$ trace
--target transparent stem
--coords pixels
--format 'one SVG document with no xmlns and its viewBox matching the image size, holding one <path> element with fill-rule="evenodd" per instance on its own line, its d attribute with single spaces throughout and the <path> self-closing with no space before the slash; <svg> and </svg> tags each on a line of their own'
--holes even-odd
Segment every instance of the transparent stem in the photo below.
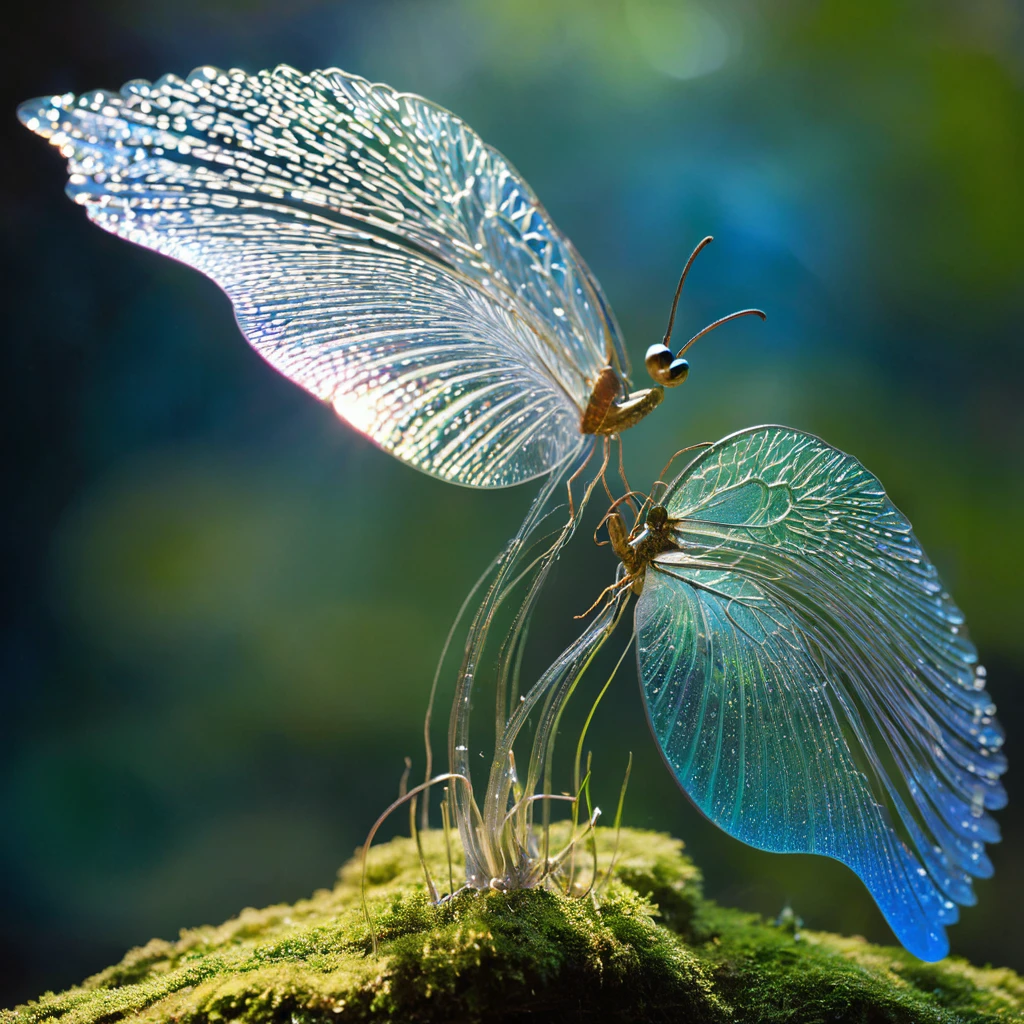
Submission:
<svg viewBox="0 0 1024 1024">
<path fill-rule="evenodd" d="M 530 829 L 537 788 L 543 773 L 545 780 L 542 795 L 550 794 L 549 766 L 559 719 L 571 693 L 618 622 L 625 600 L 616 599 L 608 603 L 575 642 L 560 655 L 522 698 L 510 716 L 502 735 L 497 741 L 488 784 L 481 810 L 485 832 L 499 840 L 513 863 L 509 885 L 521 884 L 531 868 L 523 859 L 530 849 L 531 839 Z M 512 753 L 514 745 L 529 717 L 543 701 L 543 705 L 522 790 L 526 796 L 516 801 L 521 811 L 508 819 L 507 810 L 515 781 Z"/>
<path fill-rule="evenodd" d="M 449 765 L 451 774 L 471 780 L 469 749 L 473 683 L 483 662 L 484 650 L 495 614 L 522 576 L 524 554 L 529 552 L 535 532 L 549 513 L 548 506 L 567 476 L 580 468 L 590 453 L 591 441 L 546 480 L 518 531 L 499 559 L 486 595 L 469 628 L 464 655 L 456 685 L 449 725 Z M 465 852 L 467 884 L 478 889 L 488 886 L 492 878 L 504 878 L 504 858 L 496 834 L 480 823 L 470 780 L 469 785 L 453 788 L 450 795 L 453 814 Z M 553 543 L 535 562 L 527 576 L 532 576 L 522 605 L 516 618 L 510 640 L 503 647 L 499 664 L 498 679 L 508 680 L 509 664 L 515 660 L 518 642 L 541 588 L 562 547 L 572 534 L 577 519 L 570 518 Z"/>
</svg>

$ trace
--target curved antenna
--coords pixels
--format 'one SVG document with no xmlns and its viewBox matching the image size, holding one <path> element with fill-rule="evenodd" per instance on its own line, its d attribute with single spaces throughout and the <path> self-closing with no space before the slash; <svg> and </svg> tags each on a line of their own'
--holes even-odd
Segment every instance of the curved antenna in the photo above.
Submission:
<svg viewBox="0 0 1024 1024">
<path fill-rule="evenodd" d="M 685 280 L 696 257 L 705 247 L 713 241 L 713 236 L 709 235 L 702 239 L 695 248 L 688 259 L 682 272 L 674 297 L 664 341 L 665 346 L 669 345 L 678 303 Z"/>
<path fill-rule="evenodd" d="M 699 449 L 705 449 L 713 446 L 714 442 L 700 442 L 680 449 L 673 454 L 664 467 L 652 486 L 651 499 L 653 500 L 655 485 L 660 485 L 667 490 L 671 485 L 664 480 L 665 475 L 678 457 L 686 453 Z"/>
<path fill-rule="evenodd" d="M 681 358 L 684 353 L 699 339 L 725 323 L 738 318 L 749 315 L 756 315 L 760 317 L 762 321 L 766 320 L 766 314 L 762 311 L 758 309 L 746 309 L 737 311 L 719 319 L 707 326 L 691 338 L 679 351 L 676 355 L 676 359 Z"/>
</svg>

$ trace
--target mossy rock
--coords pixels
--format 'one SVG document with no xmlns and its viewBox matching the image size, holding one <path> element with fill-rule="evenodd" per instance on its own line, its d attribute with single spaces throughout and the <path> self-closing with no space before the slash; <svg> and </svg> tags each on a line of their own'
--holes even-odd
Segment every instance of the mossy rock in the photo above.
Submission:
<svg viewBox="0 0 1024 1024">
<path fill-rule="evenodd" d="M 457 1022 L 531 1020 L 653 1022 L 823 1022 L 910 1022 L 914 1024 L 1024 1020 L 1024 980 L 1008 969 L 979 969 L 955 958 L 925 965 L 900 949 L 874 946 L 857 939 L 775 925 L 755 915 L 718 906 L 701 897 L 699 872 L 681 852 L 682 844 L 658 833 L 623 830 L 612 875 L 596 895 L 568 897 L 551 891 L 465 892 L 435 907 L 428 899 L 413 843 L 400 838 L 370 851 L 367 896 L 380 946 L 375 956 L 361 906 L 359 861 L 344 866 L 336 887 L 293 905 L 246 911 L 224 925 L 183 931 L 178 942 L 152 941 L 76 988 L 0 1014 L 0 1024 L 112 1024 L 119 1021 L 187 1024 L 239 1020 L 259 1024 L 344 1024 L 351 1021 Z M 425 856 L 436 878 L 449 879 L 443 834 L 424 835 Z M 599 829 L 599 848 L 610 854 L 615 837 Z"/>
</svg>

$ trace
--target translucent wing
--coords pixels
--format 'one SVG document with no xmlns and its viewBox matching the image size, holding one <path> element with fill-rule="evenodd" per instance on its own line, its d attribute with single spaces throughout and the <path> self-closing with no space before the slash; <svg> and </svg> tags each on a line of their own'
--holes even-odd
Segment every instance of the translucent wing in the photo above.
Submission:
<svg viewBox="0 0 1024 1024">
<path fill-rule="evenodd" d="M 974 903 L 970 880 L 992 872 L 983 844 L 999 840 L 997 826 L 987 810 L 1004 806 L 1002 736 L 964 622 L 903 516 L 858 461 L 810 435 L 779 427 L 759 427 L 728 437 L 707 450 L 674 482 L 665 498 L 677 549 L 663 553 L 650 565 L 636 611 L 640 671 L 648 717 L 665 757 L 681 786 L 708 818 L 745 843 L 774 852 L 812 852 L 837 858 L 859 874 L 903 945 L 922 959 L 939 959 L 949 951 L 943 925 L 956 921 L 957 905 Z"/>
<path fill-rule="evenodd" d="M 593 381 L 610 357 L 625 366 L 618 328 L 593 276 L 515 170 L 454 115 L 422 99 L 334 70 L 301 74 L 288 66 L 255 74 L 202 67 L 188 77 L 129 82 L 118 95 L 102 91 L 32 100 L 18 109 L 21 121 L 57 146 L 69 162 L 69 193 L 102 228 L 199 269 L 224 288 L 248 341 L 277 369 L 320 398 L 381 446 L 424 471 L 455 482 L 484 488 L 508 485 L 543 474 L 565 460 L 581 443 L 579 424 Z"/>
</svg>

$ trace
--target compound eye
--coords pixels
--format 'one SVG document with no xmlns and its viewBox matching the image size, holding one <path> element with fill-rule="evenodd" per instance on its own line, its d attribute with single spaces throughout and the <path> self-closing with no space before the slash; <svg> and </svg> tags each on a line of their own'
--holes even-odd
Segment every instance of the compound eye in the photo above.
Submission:
<svg viewBox="0 0 1024 1024">
<path fill-rule="evenodd" d="M 672 351 L 665 343 L 651 345 L 648 349 L 645 358 L 645 364 L 649 374 L 656 382 L 664 383 L 666 379 L 666 374 L 674 359 Z"/>
<path fill-rule="evenodd" d="M 685 359 L 675 358 L 670 348 L 663 343 L 649 346 L 645 358 L 645 365 L 651 377 L 658 383 L 668 387 L 672 387 L 682 383 L 688 375 L 689 365 Z"/>
<path fill-rule="evenodd" d="M 664 378 L 663 383 L 667 386 L 676 386 L 686 380 L 689 370 L 689 365 L 687 360 L 683 359 L 674 359 L 670 364 L 664 374 Z"/>
<path fill-rule="evenodd" d="M 655 505 L 649 511 L 646 518 L 646 523 L 648 527 L 655 531 L 660 531 L 666 525 L 668 518 L 668 514 L 665 506 Z"/>
</svg>

